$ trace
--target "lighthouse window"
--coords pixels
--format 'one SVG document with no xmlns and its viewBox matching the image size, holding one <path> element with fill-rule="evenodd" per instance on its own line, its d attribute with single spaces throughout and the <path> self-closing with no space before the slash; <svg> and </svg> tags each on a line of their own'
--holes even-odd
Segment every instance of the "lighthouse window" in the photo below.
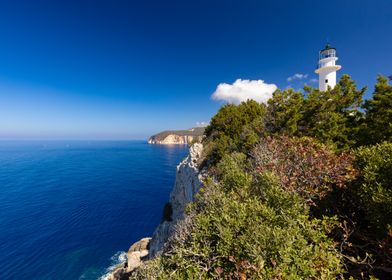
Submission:
<svg viewBox="0 0 392 280">
<path fill-rule="evenodd" d="M 328 83 L 328 79 L 327 80 L 326 78 L 325 83 Z"/>
</svg>

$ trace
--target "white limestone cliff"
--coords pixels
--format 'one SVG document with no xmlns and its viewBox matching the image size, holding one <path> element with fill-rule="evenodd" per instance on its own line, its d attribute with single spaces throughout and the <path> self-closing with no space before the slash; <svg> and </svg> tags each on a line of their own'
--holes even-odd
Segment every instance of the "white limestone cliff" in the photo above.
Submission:
<svg viewBox="0 0 392 280">
<path fill-rule="evenodd" d="M 148 141 L 149 144 L 161 144 L 165 145 L 182 144 L 189 144 L 193 142 L 198 142 L 202 141 L 205 130 L 205 127 L 196 127 L 191 129 L 183 130 L 169 130 L 161 132 L 150 137 Z"/>
<path fill-rule="evenodd" d="M 180 144 L 187 144 L 191 143 L 194 139 L 196 137 L 189 135 L 181 135 L 169 134 L 164 138 L 160 140 L 156 139 L 158 138 L 151 137 L 148 141 L 149 144 L 161 144 L 165 145 Z"/>
<path fill-rule="evenodd" d="M 183 218 L 185 209 L 188 203 L 192 202 L 196 193 L 197 193 L 202 185 L 202 176 L 199 171 L 198 163 L 203 149 L 203 144 L 197 143 L 190 147 L 189 154 L 177 167 L 176 178 L 175 184 L 170 196 L 169 204 L 170 202 L 172 209 L 171 221 L 163 221 L 157 228 L 154 233 L 150 244 L 149 257 L 153 257 L 161 252 L 165 243 L 171 235 L 178 221 Z"/>
<path fill-rule="evenodd" d="M 199 170 L 198 163 L 203 150 L 203 145 L 199 143 L 196 143 L 190 147 L 189 154 L 177 167 L 175 184 L 171 193 L 170 196 L 169 202 L 171 206 L 171 215 L 170 219 L 163 220 L 158 226 L 154 232 L 152 238 L 144 238 L 134 243 L 130 248 L 127 254 L 127 262 L 124 267 L 120 267 L 114 270 L 106 279 L 113 280 L 127 279 L 134 269 L 135 269 L 141 265 L 145 259 L 150 259 L 160 254 L 164 248 L 165 244 L 173 233 L 177 223 L 184 218 L 184 214 L 187 204 L 193 201 L 196 194 L 202 185 L 203 176 Z"/>
</svg>

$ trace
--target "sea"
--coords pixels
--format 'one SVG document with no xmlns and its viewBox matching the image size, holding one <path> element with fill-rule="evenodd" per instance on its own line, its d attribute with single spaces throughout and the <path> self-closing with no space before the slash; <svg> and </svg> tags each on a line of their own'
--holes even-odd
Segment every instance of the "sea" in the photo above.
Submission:
<svg viewBox="0 0 392 280">
<path fill-rule="evenodd" d="M 185 145 L 150 145 L 143 141 L 0 141 L 0 279 L 105 279 L 105 275 L 114 267 L 125 260 L 125 253 L 132 243 L 144 237 L 151 236 L 162 217 L 162 207 L 167 202 L 175 180 L 176 165 L 186 156 L 189 148 Z"/>
</svg>

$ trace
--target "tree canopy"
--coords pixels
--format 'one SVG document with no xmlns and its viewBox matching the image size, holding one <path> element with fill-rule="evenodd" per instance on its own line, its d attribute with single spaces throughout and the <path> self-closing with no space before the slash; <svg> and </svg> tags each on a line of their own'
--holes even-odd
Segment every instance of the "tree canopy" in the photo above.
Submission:
<svg viewBox="0 0 392 280">
<path fill-rule="evenodd" d="M 228 104 L 223 106 L 212 119 L 205 131 L 203 165 L 207 178 L 195 201 L 188 208 L 187 217 L 177 225 L 174 235 L 166 245 L 162 256 L 150 261 L 131 276 L 136 279 L 354 279 L 392 279 L 392 89 L 386 77 L 378 76 L 372 97 L 364 102 L 363 98 L 366 88 L 358 89 L 355 83 L 348 75 L 344 75 L 335 87 L 324 92 L 306 85 L 303 92 L 291 89 L 277 90 L 266 105 L 249 100 L 238 105 Z"/>
</svg>

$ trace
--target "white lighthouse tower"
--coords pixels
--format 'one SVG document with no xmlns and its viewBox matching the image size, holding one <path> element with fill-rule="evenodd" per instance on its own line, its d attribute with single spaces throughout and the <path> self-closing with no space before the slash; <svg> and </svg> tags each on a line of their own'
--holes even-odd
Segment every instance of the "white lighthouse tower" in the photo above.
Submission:
<svg viewBox="0 0 392 280">
<path fill-rule="evenodd" d="M 326 47 L 319 52 L 319 60 L 317 70 L 316 68 L 315 73 L 319 74 L 319 91 L 326 91 L 328 87 L 334 88 L 336 84 L 336 73 L 341 67 L 340 65 L 336 65 L 336 62 L 338 59 L 336 55 L 336 49 L 327 44 Z"/>
</svg>

